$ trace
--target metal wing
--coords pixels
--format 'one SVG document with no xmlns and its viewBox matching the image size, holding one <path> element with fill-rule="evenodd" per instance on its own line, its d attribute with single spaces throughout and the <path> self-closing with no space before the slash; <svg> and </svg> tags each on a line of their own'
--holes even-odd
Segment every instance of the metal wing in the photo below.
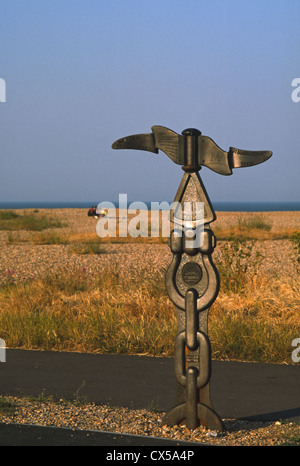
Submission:
<svg viewBox="0 0 300 466">
<path fill-rule="evenodd" d="M 231 175 L 233 168 L 247 167 L 265 162 L 271 157 L 272 151 L 251 151 L 238 149 L 230 147 L 228 152 L 223 151 L 212 139 L 206 136 L 198 135 L 198 148 L 195 157 L 195 162 L 197 166 L 205 166 L 219 174 L 226 175 Z M 177 134 L 176 132 L 162 126 L 152 126 L 152 133 L 138 134 L 125 137 L 115 141 L 112 145 L 112 149 L 130 149 L 150 151 L 157 154 L 160 149 L 176 164 L 185 165 L 185 136 Z"/>
</svg>

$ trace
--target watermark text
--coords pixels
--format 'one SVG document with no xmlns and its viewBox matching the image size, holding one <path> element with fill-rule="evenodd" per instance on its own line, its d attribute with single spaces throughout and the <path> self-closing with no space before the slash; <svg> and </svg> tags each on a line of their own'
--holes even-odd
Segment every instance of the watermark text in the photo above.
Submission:
<svg viewBox="0 0 300 466">
<path fill-rule="evenodd" d="M 174 202 L 170 204 L 166 201 L 160 202 L 151 202 L 150 213 L 145 202 L 135 201 L 128 205 L 127 200 L 127 194 L 119 194 L 118 210 L 113 203 L 108 201 L 104 201 L 98 204 L 96 212 L 106 212 L 106 215 L 100 217 L 97 223 L 96 230 L 97 234 L 100 238 L 109 237 L 130 237 L 134 238 L 141 237 L 169 237 L 172 227 L 185 236 L 185 243 L 188 248 L 197 248 L 201 247 L 203 241 L 204 221 L 204 202 Z"/>
<path fill-rule="evenodd" d="M 6 345 L 4 340 L 0 338 L 0 362 L 6 362 Z"/>
<path fill-rule="evenodd" d="M 298 103 L 300 100 L 300 78 L 294 78 L 291 85 L 293 87 L 295 87 L 296 88 L 292 91 L 291 96 L 293 102 Z"/>
<path fill-rule="evenodd" d="M 6 102 L 6 84 L 4 79 L 2 78 L 0 78 L 0 102 Z"/>
<path fill-rule="evenodd" d="M 292 342 L 292 346 L 295 347 L 297 347 L 293 350 L 292 355 L 292 361 L 296 363 L 300 362 L 300 338 L 295 338 Z"/>
</svg>

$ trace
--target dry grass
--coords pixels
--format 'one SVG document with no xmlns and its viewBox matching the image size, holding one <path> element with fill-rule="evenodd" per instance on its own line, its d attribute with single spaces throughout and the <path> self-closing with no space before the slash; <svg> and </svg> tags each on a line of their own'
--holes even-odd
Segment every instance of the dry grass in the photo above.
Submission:
<svg viewBox="0 0 300 466">
<path fill-rule="evenodd" d="M 47 215 L 41 214 L 38 212 L 26 212 L 26 209 L 22 214 L 17 211 L 7 210 L 0 210 L 0 230 L 13 231 L 18 231 L 22 230 L 31 231 L 41 231 L 50 228 L 60 228 L 64 225 L 60 221 Z"/>
<path fill-rule="evenodd" d="M 9 244 L 27 242 L 38 245 L 47 244 L 77 244 L 96 243 L 100 244 L 141 243 L 147 244 L 168 243 L 168 237 L 150 237 L 152 236 L 144 237 L 140 236 L 136 238 L 128 236 L 129 237 L 109 237 L 99 238 L 94 232 L 80 233 L 74 232 L 62 233 L 54 231 L 44 231 L 46 232 L 34 233 L 22 238 L 17 232 L 9 233 L 7 236 L 7 243 Z"/>
<path fill-rule="evenodd" d="M 292 216 L 292 220 L 296 221 L 296 226 L 291 226 L 286 212 L 282 213 L 274 213 L 270 212 L 266 213 L 259 213 L 253 212 L 247 213 L 243 212 L 228 216 L 221 215 L 213 228 L 216 235 L 219 240 L 230 240 L 233 238 L 260 240 L 290 239 L 294 235 L 298 228 L 298 219 L 296 216 Z"/>
<path fill-rule="evenodd" d="M 289 278 L 279 279 L 261 276 L 255 278 L 249 283 L 245 293 L 241 294 L 237 293 L 230 294 L 220 293 L 210 312 L 210 336 L 214 350 L 215 357 L 219 359 L 233 359 L 268 362 L 281 362 L 292 363 L 291 354 L 293 349 L 291 345 L 293 340 L 300 334 L 300 285 L 298 280 Z"/>
<path fill-rule="evenodd" d="M 216 236 L 218 240 L 230 240 L 233 238 L 248 239 L 261 240 L 259 241 L 265 240 L 288 239 L 292 237 L 295 233 L 295 228 L 281 228 L 277 230 L 270 231 L 254 228 L 250 229 L 242 228 L 238 225 L 233 227 L 227 228 L 220 228 L 216 227 L 214 230 Z"/>
<path fill-rule="evenodd" d="M 3 286 L 0 296 L 0 325 L 7 345 L 13 347 L 102 352 L 138 354 L 169 355 L 174 339 L 175 318 L 173 307 L 167 303 L 159 282 L 149 282 L 141 287 L 139 283 L 128 281 L 120 276 L 116 270 L 106 270 L 104 274 L 94 277 L 82 270 L 53 274 L 26 284 L 7 284 Z"/>
<path fill-rule="evenodd" d="M 175 308 L 166 296 L 163 275 L 154 280 L 148 279 L 142 282 L 120 275 L 117 269 L 105 269 L 101 275 L 93 276 L 82 269 L 49 274 L 41 279 L 34 280 L 26 284 L 7 283 L 2 286 L 0 297 L 0 324 L 5 341 L 9 347 L 33 348 L 110 353 L 144 354 L 160 356 L 173 356 L 177 324 Z M 300 334 L 299 308 L 300 304 L 299 282 L 295 280 L 280 280 L 260 276 L 252 279 L 244 293 L 236 293 L 221 291 L 210 312 L 209 323 L 209 335 L 212 343 L 213 357 L 220 359 L 235 359 L 268 362 L 284 362 L 291 363 L 292 340 Z"/>
<path fill-rule="evenodd" d="M 0 320 L 1 336 L 9 347 L 36 348 L 65 350 L 173 356 L 177 324 L 175 308 L 166 295 L 163 270 L 154 279 L 140 277 L 134 279 L 122 272 L 118 264 L 114 267 L 105 266 L 100 274 L 93 275 L 82 268 L 60 270 L 23 283 L 16 283 L 13 276 L 8 275 L 0 288 Z M 246 239 L 294 238 L 295 258 L 297 263 L 300 250 L 299 236 L 295 237 L 295 228 L 278 227 L 272 223 L 269 216 L 264 217 L 253 214 L 223 218 L 213 229 L 218 239 L 230 238 L 229 242 L 219 245 L 222 251 L 216 264 L 221 276 L 221 290 L 209 313 L 209 335 L 212 343 L 213 357 L 221 359 L 236 359 L 254 361 L 291 363 L 292 342 L 300 333 L 300 300 L 299 275 L 287 276 L 257 273 L 263 259 L 254 249 L 252 241 L 243 242 L 237 241 L 237 236 Z M 69 244 L 70 254 L 105 254 L 105 244 L 115 242 L 148 242 L 155 243 L 166 242 L 167 238 L 156 237 L 122 238 L 97 238 L 94 221 L 89 223 L 91 230 L 55 228 L 36 232 L 9 231 L 8 238 L 9 243 L 28 241 L 37 244 Z M 61 211 L 61 216 L 57 215 L 58 220 L 63 220 L 65 214 Z M 85 229 L 87 220 L 84 216 L 82 223 Z M 227 226 L 228 219 L 233 222 Z"/>
</svg>

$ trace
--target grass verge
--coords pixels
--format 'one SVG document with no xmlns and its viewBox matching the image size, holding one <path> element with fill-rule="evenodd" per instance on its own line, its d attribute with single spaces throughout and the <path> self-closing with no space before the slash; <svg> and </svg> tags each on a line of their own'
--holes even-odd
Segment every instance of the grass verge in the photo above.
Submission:
<svg viewBox="0 0 300 466">
<path fill-rule="evenodd" d="M 155 356 L 174 356 L 174 342 L 177 331 L 177 319 L 175 309 L 166 296 L 163 275 L 153 280 L 148 279 L 141 281 L 122 276 L 116 268 L 104 270 L 100 275 L 93 276 L 82 269 L 51 274 L 27 283 L 15 283 L 11 281 L 2 284 L 0 291 L 0 319 L 1 337 L 5 340 L 8 347 L 35 349 L 127 354 L 145 354 Z M 299 282 L 291 280 L 280 280 L 254 277 L 243 292 L 221 290 L 209 313 L 209 335 L 212 345 L 212 357 L 218 359 L 232 359 L 291 364 L 292 342 L 300 333 L 300 322 L 299 309 L 300 303 Z"/>
<path fill-rule="evenodd" d="M 11 283 L 3 284 L 0 293 L 0 327 L 7 346 L 13 347 L 84 351 L 107 353 L 117 353 L 167 355 L 172 351 L 175 336 L 174 331 L 176 326 L 173 307 L 167 303 L 160 289 L 161 283 L 145 283 L 141 288 L 140 283 L 122 279 L 116 270 L 108 270 L 96 277 L 92 277 L 83 270 L 47 275 L 41 279 L 22 284 Z"/>
</svg>

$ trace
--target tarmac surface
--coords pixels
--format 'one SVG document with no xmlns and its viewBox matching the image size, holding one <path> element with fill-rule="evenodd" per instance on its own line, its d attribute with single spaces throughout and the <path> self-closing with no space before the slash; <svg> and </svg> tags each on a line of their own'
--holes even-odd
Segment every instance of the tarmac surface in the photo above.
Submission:
<svg viewBox="0 0 300 466">
<path fill-rule="evenodd" d="M 174 371 L 174 362 L 172 358 L 159 358 L 140 356 L 91 354 L 7 349 L 5 362 L 0 362 L 0 395 L 23 396 L 51 396 L 72 400 L 79 396 L 98 404 L 129 407 L 133 409 L 149 409 L 154 407 L 162 411 L 168 411 L 174 406 L 176 386 Z M 230 361 L 212 361 L 211 394 L 213 407 L 221 418 L 230 418 L 267 421 L 288 420 L 300 422 L 300 365 L 267 364 Z M 49 427 L 11 425 L 0 424 L 0 446 L 20 445 L 109 446 L 124 446 L 194 445 L 190 442 L 181 442 L 163 439 L 93 431 L 78 431 Z"/>
</svg>

